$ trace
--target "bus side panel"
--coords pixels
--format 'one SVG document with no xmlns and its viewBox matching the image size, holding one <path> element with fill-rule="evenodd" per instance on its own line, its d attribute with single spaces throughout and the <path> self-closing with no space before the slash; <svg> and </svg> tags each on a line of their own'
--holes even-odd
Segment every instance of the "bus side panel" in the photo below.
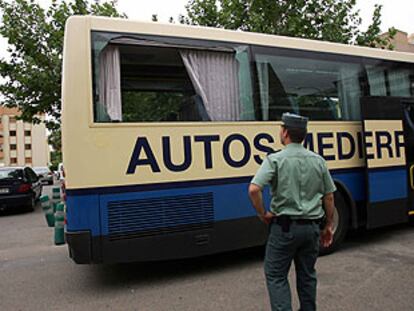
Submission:
<svg viewBox="0 0 414 311">
<path fill-rule="evenodd" d="M 101 236 L 101 228 L 99 216 L 100 215 L 99 200 L 99 195 L 86 195 L 74 196 L 67 194 L 66 207 L 67 212 L 66 216 L 67 222 L 66 230 L 67 232 L 86 231 L 90 231 L 92 236 Z"/>
<path fill-rule="evenodd" d="M 352 196 L 352 199 L 356 202 L 362 201 L 366 200 L 365 177 L 365 172 L 363 167 L 358 169 L 351 169 L 344 171 L 332 171 L 331 174 L 333 178 L 341 181 L 345 185 Z"/>
<path fill-rule="evenodd" d="M 112 202 L 118 202 L 118 206 L 124 202 L 131 205 L 135 201 L 142 204 L 151 203 L 151 201 L 145 203 L 145 200 L 158 199 L 154 204 L 170 203 L 160 201 L 159 198 L 168 198 L 174 200 L 190 200 L 196 196 L 211 193 L 213 198 L 214 216 L 212 221 L 216 222 L 255 216 L 255 212 L 248 198 L 247 190 L 249 183 L 219 185 L 200 187 L 195 187 L 182 189 L 172 188 L 167 190 L 125 193 L 111 194 L 102 194 L 100 197 L 102 229 L 102 235 L 110 235 L 108 222 L 110 213 L 108 209 Z M 362 169 L 346 170 L 332 173 L 333 178 L 342 181 L 352 195 L 354 202 L 363 201 L 366 199 L 364 170 Z M 270 196 L 269 187 L 266 187 L 263 192 L 263 197 L 266 207 L 269 208 L 270 202 Z M 198 219 L 186 219 L 182 217 L 183 224 L 187 224 Z M 151 208 L 146 205 L 146 209 Z"/>
<path fill-rule="evenodd" d="M 99 195 L 85 195 L 75 196 L 67 192 L 66 203 L 66 230 L 65 235 L 68 246 L 70 256 L 75 262 L 80 264 L 93 263 L 98 263 L 102 261 L 101 254 L 101 229 L 100 220 Z"/>
<path fill-rule="evenodd" d="M 173 214 L 169 215 L 171 217 L 181 216 L 178 218 L 174 218 L 174 223 L 184 225 L 193 223 L 197 223 L 198 220 L 208 222 L 235 219 L 255 216 L 255 212 L 248 199 L 247 189 L 248 185 L 246 182 L 241 184 L 234 184 L 187 188 L 181 189 L 173 188 L 166 190 L 122 193 L 114 194 L 104 194 L 100 195 L 100 203 L 102 207 L 102 234 L 105 235 L 111 234 L 109 221 L 112 215 L 114 222 L 121 217 L 126 216 L 125 221 L 129 217 L 138 221 L 134 216 L 145 216 L 143 208 L 153 214 L 168 216 L 168 206 L 177 212 L 177 215 Z M 147 229 L 152 229 L 164 223 L 169 224 L 168 218 L 158 222 L 158 219 L 149 217 L 147 220 L 152 223 L 142 224 L 139 225 Z M 187 213 L 191 211 L 197 214 L 197 218 Z M 268 203 L 269 199 L 268 191 L 265 191 L 267 197 L 265 199 Z M 128 231 L 128 226 L 122 226 L 123 231 Z M 134 228 L 134 224 L 130 223 L 131 230 Z M 204 205 L 204 211 L 199 209 Z M 186 210 L 181 210 L 184 206 Z"/>
<path fill-rule="evenodd" d="M 187 195 L 214 192 L 214 221 L 234 219 L 253 216 L 255 215 L 254 210 L 248 200 L 247 189 L 249 183 L 216 186 L 188 188 L 184 189 L 174 189 L 159 191 L 133 192 L 129 193 L 76 195 L 68 195 L 67 200 L 67 231 L 90 230 L 93 236 L 106 235 L 109 233 L 108 226 L 108 218 L 104 216 L 108 213 L 107 206 L 110 201 L 124 201 L 168 196 Z M 367 199 L 364 184 L 364 173 L 362 169 L 337 172 L 333 171 L 332 174 L 333 178 L 342 181 L 351 193 L 355 202 Z M 263 192 L 264 200 L 268 208 L 270 201 L 269 189 L 265 188 Z M 99 206 L 100 202 L 103 208 L 101 212 Z M 100 221 L 101 217 L 102 225 L 102 232 Z M 110 192 L 110 188 L 105 191 Z"/>
<path fill-rule="evenodd" d="M 195 187 L 112 194 L 101 194 L 100 199 L 103 235 L 102 246 L 103 262 L 135 261 L 156 260 L 191 257 L 261 245 L 265 244 L 267 229 L 258 219 L 248 197 L 247 191 L 248 183 L 214 185 Z M 265 190 L 265 202 L 270 203 L 269 190 Z"/>
<path fill-rule="evenodd" d="M 261 245 L 265 243 L 268 229 L 258 219 L 248 197 L 247 191 L 249 177 L 244 182 L 236 183 L 221 181 L 221 184 L 212 184 L 195 186 L 189 183 L 184 187 L 178 187 L 174 184 L 158 186 L 150 189 L 122 192 L 123 188 L 110 188 L 90 189 L 84 194 L 68 195 L 68 233 L 87 230 L 91 232 L 90 242 L 91 262 L 121 262 L 155 260 L 191 257 Z M 354 201 L 361 201 L 365 199 L 364 186 L 364 174 L 362 169 L 331 172 L 334 178 L 342 181 L 352 194 Z M 267 209 L 270 202 L 269 188 L 265 187 L 263 194 Z"/>
<path fill-rule="evenodd" d="M 369 182 L 373 191 L 371 193 L 371 202 L 381 202 L 394 200 L 403 199 L 407 198 L 408 194 L 406 183 L 407 183 L 407 172 L 405 166 L 401 166 L 402 167 L 382 168 L 371 171 L 369 177 Z"/>
</svg>

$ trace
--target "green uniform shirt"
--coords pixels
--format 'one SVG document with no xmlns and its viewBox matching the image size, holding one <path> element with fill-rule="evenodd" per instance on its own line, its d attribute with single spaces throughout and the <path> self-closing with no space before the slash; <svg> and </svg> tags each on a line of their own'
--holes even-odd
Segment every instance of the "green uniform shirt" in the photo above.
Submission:
<svg viewBox="0 0 414 311">
<path fill-rule="evenodd" d="M 290 143 L 281 151 L 267 156 L 251 182 L 262 188 L 270 183 L 272 196 L 270 210 L 277 215 L 289 215 L 293 218 L 314 219 L 323 217 L 324 213 L 322 206 L 322 198 L 325 194 L 334 192 L 336 188 L 328 170 L 325 160 L 320 156 L 306 149 L 300 144 Z"/>
</svg>

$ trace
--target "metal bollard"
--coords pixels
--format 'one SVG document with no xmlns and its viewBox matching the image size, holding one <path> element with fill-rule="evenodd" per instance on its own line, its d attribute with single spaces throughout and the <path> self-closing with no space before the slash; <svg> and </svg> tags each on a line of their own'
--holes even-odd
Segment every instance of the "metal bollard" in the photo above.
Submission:
<svg viewBox="0 0 414 311">
<path fill-rule="evenodd" d="M 54 215 L 55 217 L 54 241 L 55 245 L 60 245 L 65 244 L 64 233 L 64 205 L 63 203 L 59 203 L 57 204 L 56 205 L 56 211 Z"/>
<path fill-rule="evenodd" d="M 49 196 L 45 195 L 40 198 L 42 209 L 44 211 L 45 215 L 46 221 L 49 227 L 53 227 L 54 225 L 54 219 L 53 208 L 50 201 Z"/>
</svg>

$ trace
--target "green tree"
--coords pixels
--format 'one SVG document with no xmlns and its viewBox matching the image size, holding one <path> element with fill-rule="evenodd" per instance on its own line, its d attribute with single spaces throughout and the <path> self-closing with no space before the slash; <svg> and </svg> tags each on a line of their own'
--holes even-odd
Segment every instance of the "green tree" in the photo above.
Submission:
<svg viewBox="0 0 414 311">
<path fill-rule="evenodd" d="M 84 0 L 64 1 L 53 0 L 48 10 L 43 8 L 33 0 L 18 0 L 10 1 L 0 0 L 0 10 L 2 14 L 2 22 L 0 26 L 0 35 L 7 39 L 9 56 L 0 60 L 0 72 L 3 82 L 0 88 L 3 104 L 9 107 L 17 107 L 22 111 L 21 119 L 28 122 L 39 123 L 38 114 L 44 113 L 49 116 L 45 124 L 51 131 L 60 129 L 61 103 L 61 74 L 64 28 L 66 20 L 72 15 L 96 15 L 118 17 L 127 17 L 116 10 L 116 1 L 109 1 L 101 4 L 97 3 L 90 4 Z"/>
<path fill-rule="evenodd" d="M 60 129 L 52 131 L 48 138 L 48 143 L 52 148 L 53 149 L 51 153 L 51 169 L 53 170 L 57 170 L 58 164 L 62 162 L 61 139 L 61 130 Z"/>
<path fill-rule="evenodd" d="M 122 94 L 123 102 L 123 121 L 128 122 L 136 122 L 140 121 L 144 122 L 159 121 L 164 121 L 171 120 L 169 121 L 179 120 L 180 109 L 183 109 L 187 99 L 185 94 L 172 92 L 129 92 L 127 91 Z"/>
<path fill-rule="evenodd" d="M 190 0 L 186 6 L 187 16 L 179 16 L 179 22 L 187 24 L 209 26 L 223 28 L 296 37 L 367 46 L 378 46 L 392 48 L 390 40 L 395 32 L 394 28 L 389 30 L 390 37 L 380 38 L 381 11 L 382 6 L 376 4 L 371 24 L 366 31 L 360 31 L 362 21 L 359 11 L 355 8 L 356 0 L 279 0 L 275 1 L 261 0 Z"/>
</svg>

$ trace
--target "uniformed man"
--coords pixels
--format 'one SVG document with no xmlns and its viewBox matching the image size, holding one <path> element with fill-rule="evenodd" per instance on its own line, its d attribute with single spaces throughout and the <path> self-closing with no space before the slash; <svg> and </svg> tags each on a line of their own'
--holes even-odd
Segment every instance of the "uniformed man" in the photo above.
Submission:
<svg viewBox="0 0 414 311">
<path fill-rule="evenodd" d="M 284 113 L 282 117 L 283 122 L 280 132 L 280 139 L 285 148 L 281 151 L 268 155 L 252 180 L 249 189 L 249 195 L 260 219 L 266 224 L 270 225 L 265 257 L 265 274 L 271 305 L 273 311 L 285 311 L 292 310 L 290 289 L 288 279 L 288 273 L 293 260 L 296 272 L 297 288 L 301 311 L 309 311 L 316 310 L 316 291 L 317 283 L 315 265 L 318 254 L 320 239 L 323 246 L 327 247 L 332 243 L 333 233 L 333 222 L 334 204 L 333 193 L 336 189 L 329 172 L 325 161 L 322 157 L 304 148 L 302 144 L 307 132 L 307 118 L 289 113 Z M 270 185 L 272 198 L 269 212 L 265 210 L 262 198 L 262 191 L 265 185 Z M 326 218 L 324 228 L 320 229 L 320 222 L 325 214 Z"/>
</svg>

